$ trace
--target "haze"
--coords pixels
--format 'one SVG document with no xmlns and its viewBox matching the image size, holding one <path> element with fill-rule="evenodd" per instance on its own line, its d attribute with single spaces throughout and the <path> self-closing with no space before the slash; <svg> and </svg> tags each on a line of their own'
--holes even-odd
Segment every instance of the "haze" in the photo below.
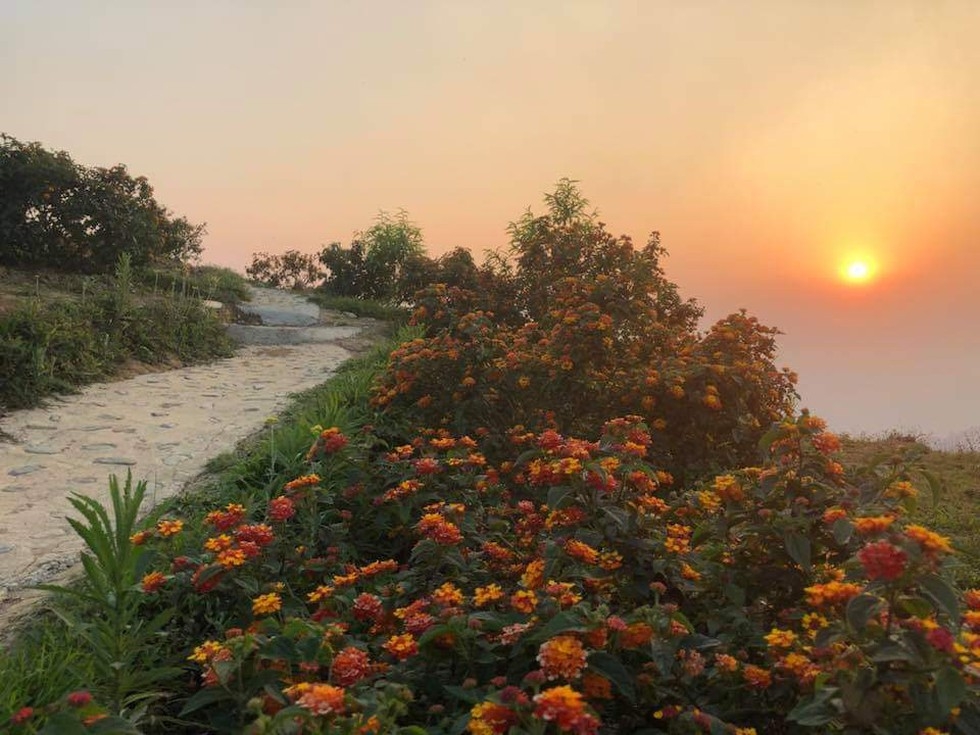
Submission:
<svg viewBox="0 0 980 735">
<path fill-rule="evenodd" d="M 919 430 L 939 437 L 980 424 L 980 329 L 980 213 L 980 2 L 870 2 L 436 1 L 386 2 L 57 2 L 2 0 L 0 16 L 0 131 L 66 151 L 84 165 L 127 164 L 131 172 L 148 176 L 161 202 L 177 213 L 209 224 L 204 261 L 243 269 L 254 251 L 315 250 L 369 226 L 377 210 L 404 208 L 423 229 L 431 256 L 462 244 L 477 253 L 507 244 L 505 227 L 564 175 L 577 180 L 611 230 L 641 242 L 658 229 L 670 253 L 666 271 L 687 296 L 699 298 L 711 320 L 742 307 L 783 330 L 781 360 L 800 373 L 803 402 L 841 431 Z M 874 257 L 877 275 L 863 285 L 845 284 L 839 276 L 844 258 L 858 252 Z"/>
</svg>

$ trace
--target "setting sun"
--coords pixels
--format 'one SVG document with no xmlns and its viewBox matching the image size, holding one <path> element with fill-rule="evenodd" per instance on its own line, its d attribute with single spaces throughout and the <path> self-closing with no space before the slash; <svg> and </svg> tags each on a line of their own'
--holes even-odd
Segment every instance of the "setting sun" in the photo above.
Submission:
<svg viewBox="0 0 980 735">
<path fill-rule="evenodd" d="M 875 274 L 875 265 L 869 258 L 852 258 L 848 259 L 842 264 L 840 272 L 842 279 L 846 282 L 857 285 L 867 283 L 872 279 Z"/>
</svg>

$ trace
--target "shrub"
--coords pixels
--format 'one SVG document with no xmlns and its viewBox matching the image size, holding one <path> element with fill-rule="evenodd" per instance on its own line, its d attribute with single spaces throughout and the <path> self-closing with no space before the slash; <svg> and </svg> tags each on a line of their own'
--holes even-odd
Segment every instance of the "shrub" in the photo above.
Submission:
<svg viewBox="0 0 980 735">
<path fill-rule="evenodd" d="M 133 178 L 122 164 L 109 168 L 88 168 L 75 163 L 67 153 L 46 151 L 39 143 L 23 143 L 7 135 L 0 135 L 0 264 L 28 268 L 49 268 L 88 273 L 104 273 L 112 270 L 122 252 L 129 252 L 134 266 L 183 262 L 200 254 L 205 226 L 191 224 L 184 218 L 176 218 L 154 198 L 153 190 L 145 176 Z"/>
<path fill-rule="evenodd" d="M 560 187 L 546 217 L 528 217 L 513 227 L 516 267 L 487 276 L 498 286 L 478 293 L 436 285 L 420 294 L 414 320 L 427 326 L 429 337 L 402 346 L 392 354 L 389 368 L 378 384 L 374 404 L 386 410 L 415 417 L 418 426 L 436 426 L 463 433 L 482 426 L 500 443 L 506 431 L 517 424 L 536 432 L 548 428 L 587 436 L 624 411 L 641 412 L 654 432 L 653 459 L 684 482 L 709 472 L 756 461 L 756 445 L 767 427 L 793 409 L 795 376 L 774 366 L 776 329 L 765 327 L 743 312 L 731 315 L 703 334 L 696 332 L 697 304 L 680 299 L 676 286 L 665 279 L 658 261 L 663 251 L 656 236 L 638 252 L 627 238 L 612 238 L 592 216 L 584 215 L 574 190 Z M 507 316 L 502 320 L 489 308 L 499 303 Z"/>
<path fill-rule="evenodd" d="M 294 250 L 289 250 L 281 255 L 270 254 L 262 252 L 253 254 L 251 264 L 246 267 L 246 273 L 250 279 L 263 285 L 275 288 L 303 289 L 313 287 L 321 281 L 324 275 L 318 266 L 315 256 Z"/>
</svg>

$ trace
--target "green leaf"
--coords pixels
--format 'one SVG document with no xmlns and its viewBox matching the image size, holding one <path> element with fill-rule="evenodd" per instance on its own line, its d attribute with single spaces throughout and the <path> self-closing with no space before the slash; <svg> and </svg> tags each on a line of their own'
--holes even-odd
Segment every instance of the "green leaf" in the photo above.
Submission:
<svg viewBox="0 0 980 735">
<path fill-rule="evenodd" d="M 920 474 L 924 477 L 930 489 L 933 508 L 937 508 L 943 491 L 942 482 L 930 471 L 923 469 L 919 469 Z"/>
<path fill-rule="evenodd" d="M 202 708 L 218 702 L 232 700 L 233 696 L 221 687 L 209 687 L 199 691 L 187 700 L 179 715 L 181 717 L 185 716 Z"/>
<path fill-rule="evenodd" d="M 561 612 L 553 617 L 551 620 L 527 639 L 531 643 L 539 643 L 549 639 L 560 633 L 571 630 L 578 631 L 584 631 L 585 627 L 579 614 L 574 609 Z"/>
<path fill-rule="evenodd" d="M 809 572 L 811 567 L 811 543 L 808 537 L 802 534 L 795 532 L 790 532 L 784 538 L 786 549 L 790 557 L 806 571 Z"/>
<path fill-rule="evenodd" d="M 66 712 L 61 712 L 53 715 L 48 719 L 44 727 L 39 731 L 41 735 L 86 735 L 88 731 L 77 718 Z"/>
<path fill-rule="evenodd" d="M 817 693 L 811 698 L 802 701 L 787 714 L 788 719 L 806 727 L 813 727 L 823 725 L 834 719 L 837 713 L 831 701 L 838 691 L 834 688 L 826 688 Z"/>
<path fill-rule="evenodd" d="M 920 586 L 933 600 L 943 612 L 947 614 L 954 623 L 959 621 L 959 605 L 956 593 L 947 581 L 937 574 L 930 574 L 920 579 Z"/>
<path fill-rule="evenodd" d="M 546 502 L 549 508 L 556 509 L 560 508 L 564 501 L 572 494 L 573 490 L 571 487 L 563 486 L 554 486 L 549 489 Z"/>
<path fill-rule="evenodd" d="M 934 691 L 937 698 L 937 702 L 941 716 L 945 716 L 967 696 L 967 687 L 961 674 L 955 669 L 951 667 L 943 667 L 936 675 Z"/>
<path fill-rule="evenodd" d="M 604 651 L 596 651 L 588 656 L 588 667 L 595 672 L 609 680 L 615 687 L 618 692 L 631 703 L 635 703 L 635 690 L 633 676 L 617 657 Z"/>
<path fill-rule="evenodd" d="M 846 609 L 846 619 L 850 627 L 857 632 L 861 632 L 867 625 L 869 619 L 882 604 L 882 600 L 878 596 L 867 594 L 861 594 L 852 598 L 848 603 Z"/>
<path fill-rule="evenodd" d="M 853 534 L 854 526 L 847 518 L 839 518 L 834 523 L 832 527 L 832 534 L 836 542 L 841 545 L 847 544 Z"/>
<path fill-rule="evenodd" d="M 465 689 L 459 686 L 444 686 L 443 689 L 452 697 L 457 700 L 470 704 L 475 704 L 484 699 L 480 692 L 474 689 Z"/>
</svg>

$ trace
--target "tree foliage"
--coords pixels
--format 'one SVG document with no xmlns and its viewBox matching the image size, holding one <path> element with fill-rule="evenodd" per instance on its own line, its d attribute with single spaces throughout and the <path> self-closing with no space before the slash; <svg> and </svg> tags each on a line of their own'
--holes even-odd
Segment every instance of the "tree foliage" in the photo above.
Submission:
<svg viewBox="0 0 980 735">
<path fill-rule="evenodd" d="M 356 234 L 350 248 L 344 248 L 338 243 L 333 243 L 320 252 L 320 261 L 328 270 L 323 289 L 332 295 L 398 302 L 407 297 L 399 283 L 407 264 L 424 257 L 422 230 L 409 220 L 406 212 L 402 210 L 393 215 L 383 211 L 379 213 L 373 226 L 364 232 Z"/>
<path fill-rule="evenodd" d="M 24 143 L 0 133 L 0 264 L 18 267 L 42 267 L 91 273 L 111 272 L 121 253 L 128 252 L 135 267 L 184 262 L 200 255 L 205 227 L 173 215 L 156 201 L 152 187 L 145 177 L 132 177 L 122 163 L 109 168 L 81 166 L 66 153 L 49 151 L 39 143 Z"/>
<path fill-rule="evenodd" d="M 253 254 L 251 264 L 245 268 L 248 278 L 270 287 L 300 289 L 314 287 L 321 281 L 324 275 L 318 264 L 316 256 L 295 250 L 289 250 L 280 255 L 262 252 Z"/>
</svg>

